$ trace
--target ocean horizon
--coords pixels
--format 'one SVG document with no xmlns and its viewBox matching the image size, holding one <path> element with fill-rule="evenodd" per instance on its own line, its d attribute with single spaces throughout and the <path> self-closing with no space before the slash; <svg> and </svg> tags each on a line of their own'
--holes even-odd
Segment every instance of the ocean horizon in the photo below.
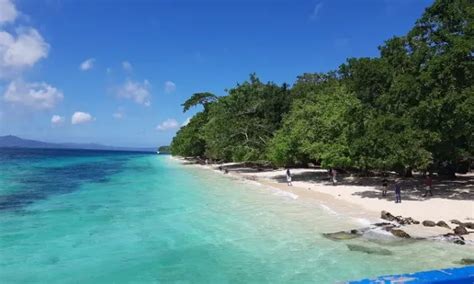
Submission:
<svg viewBox="0 0 474 284">
<path fill-rule="evenodd" d="M 0 279 L 5 283 L 220 283 L 331 283 L 390 274 L 460 266 L 455 262 L 471 255 L 469 249 L 453 244 L 425 241 L 404 241 L 381 238 L 377 241 L 362 238 L 344 241 L 332 241 L 321 234 L 363 226 L 349 217 L 331 211 L 320 204 L 297 198 L 256 183 L 243 181 L 196 167 L 185 166 L 168 156 L 152 154 L 124 152 L 38 149 L 0 149 L 0 245 Z M 347 245 L 369 247 L 374 251 L 383 253 L 368 254 L 350 250 Z"/>
</svg>

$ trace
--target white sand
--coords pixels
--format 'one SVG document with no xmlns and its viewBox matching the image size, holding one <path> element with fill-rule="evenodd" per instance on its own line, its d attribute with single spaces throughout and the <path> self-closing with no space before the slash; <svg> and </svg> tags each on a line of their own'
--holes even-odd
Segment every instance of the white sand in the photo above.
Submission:
<svg viewBox="0 0 474 284">
<path fill-rule="evenodd" d="M 425 220 L 430 220 L 435 222 L 443 220 L 453 228 L 457 226 L 449 222 L 454 218 L 462 222 L 474 222 L 474 175 L 465 175 L 462 180 L 446 184 L 438 184 L 434 182 L 434 197 L 422 198 L 422 191 L 415 189 L 415 185 L 410 183 L 420 184 L 417 180 L 406 181 L 402 189 L 402 203 L 395 203 L 393 190 L 389 189 L 387 197 L 381 197 L 381 182 L 372 178 L 360 179 L 339 175 L 340 182 L 335 186 L 330 183 L 325 170 L 309 169 L 291 169 L 293 180 L 293 186 L 286 186 L 285 169 L 259 171 L 238 166 L 234 163 L 229 163 L 221 166 L 229 166 L 229 175 L 254 180 L 263 184 L 296 194 L 300 198 L 314 199 L 324 206 L 339 213 L 345 214 L 355 219 L 377 222 L 381 221 L 380 214 L 383 209 L 397 216 L 410 217 L 421 222 Z M 409 225 L 402 228 L 414 237 L 428 237 L 453 232 L 445 228 L 437 227 L 431 228 L 420 225 Z M 467 240 L 474 242 L 474 232 L 464 236 Z M 216 170 L 219 165 L 208 165 L 203 167 Z"/>
</svg>

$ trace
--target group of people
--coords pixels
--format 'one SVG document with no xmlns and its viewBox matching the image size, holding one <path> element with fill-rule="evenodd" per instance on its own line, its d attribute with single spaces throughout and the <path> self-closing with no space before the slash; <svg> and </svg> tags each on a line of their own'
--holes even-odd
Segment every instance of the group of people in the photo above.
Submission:
<svg viewBox="0 0 474 284">
<path fill-rule="evenodd" d="M 425 193 L 421 196 L 425 197 L 428 195 L 433 196 L 432 190 L 433 182 L 432 175 L 430 174 L 426 176 L 424 183 Z M 395 199 L 395 203 L 401 203 L 401 182 L 397 179 L 394 184 Z M 329 169 L 328 173 L 333 185 L 336 185 L 337 181 L 337 170 L 333 169 Z M 387 196 L 388 186 L 389 188 L 389 182 L 387 178 L 382 179 L 382 195 L 383 197 Z M 286 171 L 286 180 L 288 186 L 292 186 L 292 176 L 289 167 Z"/>
<path fill-rule="evenodd" d="M 433 185 L 433 179 L 431 174 L 430 174 L 426 176 L 424 183 L 425 193 L 421 196 L 425 197 L 429 195 L 428 194 L 433 197 L 432 189 Z M 394 184 L 395 198 L 395 203 L 401 203 L 401 183 L 398 179 Z M 383 187 L 382 192 L 382 196 L 386 196 L 387 194 L 389 182 L 385 177 L 382 181 L 382 185 Z"/>
</svg>

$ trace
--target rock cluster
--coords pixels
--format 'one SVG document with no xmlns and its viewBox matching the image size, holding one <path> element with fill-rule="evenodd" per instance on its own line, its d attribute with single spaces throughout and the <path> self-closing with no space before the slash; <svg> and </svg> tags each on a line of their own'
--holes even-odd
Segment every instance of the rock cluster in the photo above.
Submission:
<svg viewBox="0 0 474 284">
<path fill-rule="evenodd" d="M 405 218 L 401 216 L 395 216 L 391 214 L 392 213 L 386 211 L 382 211 L 381 214 L 381 219 L 388 220 L 386 221 L 396 222 L 401 225 L 419 224 L 420 222 L 410 217 Z"/>
<path fill-rule="evenodd" d="M 395 216 L 390 213 L 391 212 L 383 211 L 381 213 L 381 218 L 385 220 L 390 221 L 392 223 L 385 222 L 374 224 L 374 225 L 392 233 L 392 235 L 402 238 L 410 238 L 409 234 L 398 228 L 401 226 L 406 225 L 417 224 L 421 223 L 410 217 L 405 218 L 401 216 Z M 440 238 L 457 244 L 465 244 L 465 239 L 461 236 L 471 233 L 466 229 L 474 229 L 474 222 L 461 222 L 458 220 L 450 220 L 451 223 L 457 225 L 454 229 L 453 232 L 442 235 Z M 424 220 L 421 224 L 427 227 L 434 227 L 436 226 L 445 228 L 451 230 L 451 228 L 446 222 L 441 220 L 437 222 L 429 220 Z"/>
</svg>

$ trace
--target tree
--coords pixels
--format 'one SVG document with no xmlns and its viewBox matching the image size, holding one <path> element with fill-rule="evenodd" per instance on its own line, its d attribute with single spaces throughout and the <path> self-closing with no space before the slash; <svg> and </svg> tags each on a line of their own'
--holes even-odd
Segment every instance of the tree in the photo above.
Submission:
<svg viewBox="0 0 474 284">
<path fill-rule="evenodd" d="M 331 80 L 323 83 L 317 82 L 316 84 L 322 84 L 316 91 L 308 93 L 304 97 L 296 99 L 280 130 L 278 130 L 268 149 L 268 156 L 271 161 L 278 165 L 300 164 L 310 161 L 320 162 L 323 167 L 349 167 L 352 163 L 347 138 L 350 122 L 350 111 L 360 106 L 358 100 L 351 94 L 339 82 Z"/>
<path fill-rule="evenodd" d="M 209 104 L 217 100 L 217 98 L 214 94 L 207 92 L 203 92 L 201 93 L 196 93 L 194 94 L 187 100 L 182 104 L 183 108 L 183 112 L 189 111 L 188 110 L 192 107 L 193 107 L 197 105 L 201 105 L 206 109 Z"/>
<path fill-rule="evenodd" d="M 280 127 L 283 115 L 288 112 L 290 104 L 289 90 L 286 84 L 279 86 L 271 82 L 264 84 L 252 73 L 250 80 L 238 85 L 234 88 L 229 90 L 229 95 L 220 98 L 209 107 L 209 122 L 204 126 L 205 139 L 207 147 L 207 154 L 214 159 L 220 159 L 234 161 L 256 161 L 265 159 L 265 150 L 268 142 L 271 138 L 276 130 Z"/>
<path fill-rule="evenodd" d="M 203 156 L 205 152 L 206 146 L 204 139 L 202 135 L 202 127 L 206 124 L 208 120 L 206 112 L 200 112 L 191 118 L 189 123 L 185 126 L 181 127 L 174 137 L 170 146 L 171 152 L 174 155 L 182 156 L 187 157 L 199 157 Z"/>
</svg>

